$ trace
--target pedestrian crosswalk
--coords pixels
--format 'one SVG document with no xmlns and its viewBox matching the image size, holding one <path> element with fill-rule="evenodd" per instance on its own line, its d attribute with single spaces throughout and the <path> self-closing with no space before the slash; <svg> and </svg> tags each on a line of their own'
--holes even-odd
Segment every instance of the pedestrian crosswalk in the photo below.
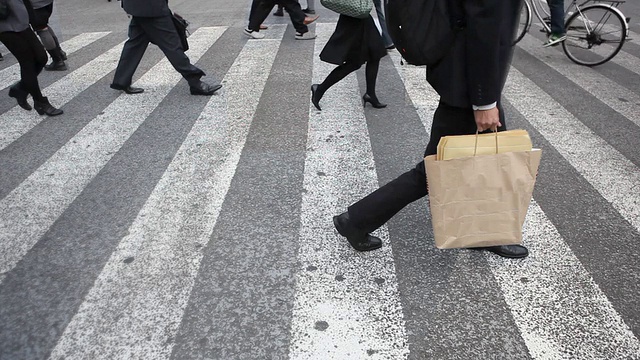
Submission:
<svg viewBox="0 0 640 360">
<path fill-rule="evenodd" d="M 319 112 L 309 103 L 309 86 L 322 80 L 334 68 L 317 57 L 336 24 L 318 23 L 314 42 L 294 41 L 292 26 L 271 25 L 264 40 L 246 40 L 240 27 L 200 27 L 190 35 L 188 57 L 225 86 L 212 98 L 190 96 L 182 79 L 157 49 L 149 48 L 133 85 L 146 90 L 138 95 L 121 94 L 108 88 L 122 48 L 122 35 L 105 32 L 80 34 L 63 44 L 69 55 L 70 71 L 41 73 L 43 93 L 66 113 L 55 120 L 22 110 L 5 93 L 18 76 L 16 63 L 7 56 L 0 73 L 0 181 L 0 359 L 630 359 L 640 359 L 640 264 L 637 260 L 640 225 L 640 89 L 628 85 L 640 82 L 640 46 L 632 42 L 609 64 L 591 69 L 572 64 L 558 48 L 542 48 L 536 34 L 527 35 L 518 45 L 503 100 L 509 128 L 525 128 L 545 154 L 524 229 L 524 241 L 531 253 L 527 259 L 513 261 L 473 250 L 435 250 L 426 200 L 410 205 L 375 233 L 385 241 L 382 250 L 357 254 L 333 229 L 332 216 L 344 212 L 347 206 L 417 163 L 424 151 L 438 97 L 425 80 L 425 69 L 401 64 L 397 52 L 382 60 L 377 86 L 378 96 L 390 106 L 381 110 L 362 106 L 363 74 L 353 73 L 324 94 Z"/>
</svg>

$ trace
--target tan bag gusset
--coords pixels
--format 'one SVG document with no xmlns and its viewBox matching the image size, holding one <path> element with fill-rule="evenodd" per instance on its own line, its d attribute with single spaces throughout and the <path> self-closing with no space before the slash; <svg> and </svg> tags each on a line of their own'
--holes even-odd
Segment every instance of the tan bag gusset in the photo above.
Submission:
<svg viewBox="0 0 640 360">
<path fill-rule="evenodd" d="M 542 152 L 539 148 L 528 151 L 513 151 L 495 154 L 495 134 L 488 134 L 494 139 L 493 155 L 471 156 L 446 160 L 437 160 L 437 155 L 427 156 L 425 162 L 432 220 L 436 247 L 442 249 L 520 244 L 522 240 L 522 228 L 531 199 Z M 504 139 L 500 138 L 497 143 L 501 144 Z"/>
</svg>

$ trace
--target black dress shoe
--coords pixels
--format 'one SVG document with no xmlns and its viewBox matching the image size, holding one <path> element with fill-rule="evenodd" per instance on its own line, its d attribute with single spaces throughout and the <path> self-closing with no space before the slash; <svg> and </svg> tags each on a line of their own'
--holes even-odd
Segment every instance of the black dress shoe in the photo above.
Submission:
<svg viewBox="0 0 640 360">
<path fill-rule="evenodd" d="M 119 90 L 123 91 L 128 94 L 136 94 L 143 93 L 145 89 L 139 88 L 137 88 L 129 86 L 124 86 L 116 84 L 111 84 L 110 86 L 112 89 Z"/>
<path fill-rule="evenodd" d="M 318 84 L 313 84 L 311 87 L 312 96 L 311 100 L 313 105 L 319 110 L 321 111 L 321 106 L 320 108 L 319 102 L 322 97 L 322 96 L 318 94 Z"/>
<path fill-rule="evenodd" d="M 16 99 L 19 106 L 28 111 L 32 110 L 32 106 L 29 104 L 27 100 L 28 92 L 27 92 L 21 88 L 20 83 L 21 82 L 17 82 L 11 86 L 8 95 Z"/>
<path fill-rule="evenodd" d="M 206 83 L 202 82 L 201 81 L 199 85 L 190 86 L 190 93 L 193 95 L 203 95 L 208 96 L 212 95 L 223 86 L 220 84 L 214 85 L 210 85 Z"/>
<path fill-rule="evenodd" d="M 478 250 L 483 250 L 491 252 L 503 257 L 510 258 L 522 258 L 527 257 L 529 253 L 527 248 L 521 245 L 504 245 L 500 246 L 482 247 L 473 248 L 471 249 Z"/>
<path fill-rule="evenodd" d="M 377 249 L 382 247 L 382 240 L 379 238 L 364 232 L 354 227 L 350 222 L 348 212 L 343 213 L 343 214 L 333 217 L 334 226 L 339 233 L 347 239 L 353 248 L 359 251 L 368 251 Z"/>
<path fill-rule="evenodd" d="M 63 114 L 63 110 L 56 108 L 50 104 L 47 97 L 43 97 L 41 101 L 38 101 L 34 99 L 34 107 L 38 114 L 43 115 L 45 114 L 49 116 L 57 116 Z"/>
</svg>

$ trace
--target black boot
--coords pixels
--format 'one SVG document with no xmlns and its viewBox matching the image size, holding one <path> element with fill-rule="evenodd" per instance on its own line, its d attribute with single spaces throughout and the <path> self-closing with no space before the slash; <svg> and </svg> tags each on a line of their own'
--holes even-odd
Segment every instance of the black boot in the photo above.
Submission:
<svg viewBox="0 0 640 360">
<path fill-rule="evenodd" d="M 55 116 L 63 114 L 63 111 L 51 105 L 46 97 L 44 97 L 39 101 L 34 99 L 34 107 L 38 114 L 43 115 L 45 114 L 49 116 Z"/>
<path fill-rule="evenodd" d="M 16 99 L 19 106 L 26 110 L 32 110 L 32 106 L 27 101 L 28 92 L 21 88 L 20 82 L 17 82 L 11 86 L 8 95 Z"/>
<path fill-rule="evenodd" d="M 60 48 L 56 48 L 51 50 L 47 50 L 51 56 L 52 62 L 44 67 L 46 71 L 64 71 L 68 69 L 64 61 L 64 58 L 62 54 L 62 50 Z"/>
</svg>

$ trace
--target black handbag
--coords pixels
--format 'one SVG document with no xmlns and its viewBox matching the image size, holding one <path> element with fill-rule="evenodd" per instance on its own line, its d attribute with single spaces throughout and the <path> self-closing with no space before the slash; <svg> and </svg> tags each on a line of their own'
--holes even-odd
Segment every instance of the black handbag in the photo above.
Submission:
<svg viewBox="0 0 640 360">
<path fill-rule="evenodd" d="M 187 39 L 189 34 L 187 29 L 189 25 L 189 22 L 183 18 L 183 17 L 176 13 L 172 13 L 172 19 L 177 32 L 180 39 L 183 51 L 187 51 L 189 49 L 189 45 Z"/>
</svg>

